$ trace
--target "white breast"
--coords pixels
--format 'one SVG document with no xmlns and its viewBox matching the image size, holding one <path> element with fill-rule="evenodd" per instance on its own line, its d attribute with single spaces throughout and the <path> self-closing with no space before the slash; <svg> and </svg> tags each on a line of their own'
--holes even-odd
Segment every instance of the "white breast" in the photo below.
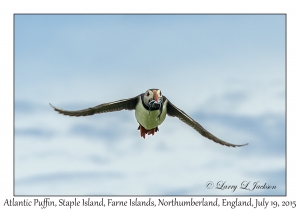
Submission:
<svg viewBox="0 0 300 210">
<path fill-rule="evenodd" d="M 164 105 L 159 119 L 158 116 L 160 112 L 160 110 L 150 111 L 150 115 L 149 116 L 149 111 L 145 109 L 142 103 L 141 98 L 140 96 L 139 99 L 139 100 L 136 106 L 135 111 L 135 116 L 139 124 L 140 123 L 145 129 L 149 130 L 155 128 L 162 123 L 165 119 L 167 110 L 166 105 L 167 105 L 167 101 L 164 102 Z"/>
</svg>

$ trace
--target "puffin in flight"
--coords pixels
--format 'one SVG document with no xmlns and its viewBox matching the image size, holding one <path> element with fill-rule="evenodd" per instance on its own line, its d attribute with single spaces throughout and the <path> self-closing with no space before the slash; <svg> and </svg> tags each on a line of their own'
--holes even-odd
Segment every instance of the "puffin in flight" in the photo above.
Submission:
<svg viewBox="0 0 300 210">
<path fill-rule="evenodd" d="M 50 106 L 56 111 L 63 115 L 74 116 L 78 117 L 81 116 L 85 116 L 109 112 L 119 111 L 124 109 L 127 110 L 135 110 L 135 116 L 139 125 L 138 129 L 140 132 L 141 137 L 145 138 L 146 134 L 150 135 L 150 134 L 154 135 L 158 130 L 158 126 L 164 122 L 166 115 L 179 118 L 182 121 L 193 128 L 199 133 L 203 136 L 217 143 L 230 147 L 238 147 L 247 145 L 249 144 L 238 145 L 229 143 L 222 140 L 216 137 L 205 129 L 197 122 L 194 120 L 183 111 L 178 108 L 174 105 L 164 96 L 162 94 L 161 90 L 157 89 L 149 89 L 144 93 L 132 98 L 120 100 L 113 102 L 101 104 L 97 106 L 81 110 L 75 111 L 69 111 L 61 109 L 54 107 L 51 103 Z"/>
</svg>

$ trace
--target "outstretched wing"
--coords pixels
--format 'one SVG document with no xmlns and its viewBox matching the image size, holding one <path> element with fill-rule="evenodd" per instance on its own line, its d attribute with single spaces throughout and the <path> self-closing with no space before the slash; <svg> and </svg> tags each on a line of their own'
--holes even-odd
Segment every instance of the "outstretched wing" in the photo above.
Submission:
<svg viewBox="0 0 300 210">
<path fill-rule="evenodd" d="M 63 115 L 74 116 L 78 117 L 81 116 L 85 116 L 103 113 L 107 112 L 111 112 L 123 110 L 134 110 L 138 101 L 138 99 L 140 96 L 139 94 L 138 96 L 131 98 L 108 103 L 101 104 L 97 106 L 88 108 L 86 109 L 74 111 L 69 111 L 61 109 L 54 107 L 51 103 L 50 106 L 56 111 Z"/>
<path fill-rule="evenodd" d="M 199 123 L 194 120 L 183 111 L 178 108 L 174 105 L 165 97 L 164 96 L 164 100 L 168 100 L 167 109 L 167 114 L 170 116 L 174 117 L 178 117 L 179 119 L 193 128 L 199 133 L 203 136 L 217 143 L 230 147 L 238 147 L 248 145 L 248 142 L 247 144 L 239 145 L 232 144 L 224 141 L 218 138 L 212 134 L 202 127 Z"/>
</svg>

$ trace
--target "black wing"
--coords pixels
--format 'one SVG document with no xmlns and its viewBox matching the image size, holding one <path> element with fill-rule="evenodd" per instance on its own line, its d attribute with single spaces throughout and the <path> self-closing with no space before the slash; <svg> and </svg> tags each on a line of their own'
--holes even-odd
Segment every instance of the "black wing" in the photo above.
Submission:
<svg viewBox="0 0 300 210">
<path fill-rule="evenodd" d="M 167 109 L 167 114 L 170 116 L 174 117 L 178 117 L 179 119 L 193 128 L 203 136 L 217 143 L 230 147 L 238 147 L 248 145 L 248 142 L 247 144 L 239 145 L 232 144 L 224 141 L 216 137 L 205 129 L 197 122 L 190 117 L 183 111 L 178 108 L 174 105 L 168 100 Z M 168 98 L 164 97 L 164 101 L 165 100 Z"/>
<path fill-rule="evenodd" d="M 69 111 L 61 109 L 54 107 L 51 103 L 50 106 L 56 111 L 63 115 L 74 116 L 78 117 L 81 116 L 86 116 L 90 115 L 103 113 L 107 112 L 111 112 L 123 110 L 123 109 L 128 110 L 134 110 L 138 101 L 138 99 L 140 96 L 139 94 L 138 96 L 131 98 L 108 103 L 101 104 L 97 106 L 88 108 L 86 109 L 74 111 Z"/>
</svg>

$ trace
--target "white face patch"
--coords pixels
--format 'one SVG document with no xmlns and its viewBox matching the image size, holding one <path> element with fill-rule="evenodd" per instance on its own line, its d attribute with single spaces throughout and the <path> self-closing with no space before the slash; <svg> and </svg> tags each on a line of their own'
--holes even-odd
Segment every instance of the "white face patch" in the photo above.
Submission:
<svg viewBox="0 0 300 210">
<path fill-rule="evenodd" d="M 144 95 L 144 102 L 147 106 L 149 102 L 149 99 L 150 101 L 153 97 L 153 92 L 151 90 L 147 90 Z"/>
<path fill-rule="evenodd" d="M 148 102 L 154 99 L 154 95 L 153 91 L 149 89 L 149 90 L 146 91 L 144 95 L 144 103 L 147 105 L 150 103 Z M 155 89 L 157 93 L 158 97 L 162 97 L 161 90 L 159 89 Z"/>
<path fill-rule="evenodd" d="M 162 97 L 162 95 L 161 90 L 158 89 L 157 91 L 158 97 Z"/>
</svg>

